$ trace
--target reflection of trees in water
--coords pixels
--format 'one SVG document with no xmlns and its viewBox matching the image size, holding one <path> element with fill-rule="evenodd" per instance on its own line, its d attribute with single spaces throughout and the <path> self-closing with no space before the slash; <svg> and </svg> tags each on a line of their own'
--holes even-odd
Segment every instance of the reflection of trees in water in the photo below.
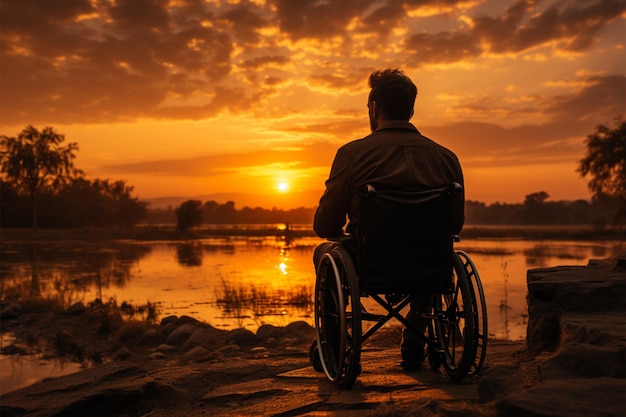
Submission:
<svg viewBox="0 0 626 417">
<path fill-rule="evenodd" d="M 193 267 L 202 265 L 204 255 L 213 253 L 236 254 L 236 245 L 230 242 L 228 238 L 224 238 L 222 242 L 216 243 L 208 243 L 197 241 L 190 241 L 182 243 L 178 243 L 175 245 L 176 253 L 176 260 L 180 265 L 185 266 Z"/>
<path fill-rule="evenodd" d="M 105 244 L 96 243 L 92 244 L 81 242 L 66 242 L 62 244 L 48 243 L 2 244 L 2 275 L 0 279 L 0 299 L 22 300 L 44 298 L 57 301 L 67 306 L 76 301 L 82 301 L 89 289 L 95 286 L 98 290 L 98 296 L 101 296 L 101 290 L 113 285 L 123 287 L 130 279 L 130 269 L 140 259 L 148 254 L 151 250 L 149 246 L 119 243 Z"/>
<path fill-rule="evenodd" d="M 176 245 L 176 255 L 177 261 L 180 265 L 185 266 L 193 267 L 202 265 L 203 250 L 202 245 L 198 242 L 190 242 L 186 243 L 183 243 Z"/>
<path fill-rule="evenodd" d="M 574 245 L 562 245 L 557 242 L 542 244 L 536 244 L 529 248 L 523 250 L 527 265 L 532 268 L 550 266 L 547 261 L 551 258 L 555 258 L 558 260 L 566 260 L 585 261 L 588 257 L 588 252 L 590 248 L 589 242 L 582 243 L 578 246 Z M 591 246 L 592 256 L 606 256 L 607 252 L 606 247 L 599 245 Z"/>
</svg>

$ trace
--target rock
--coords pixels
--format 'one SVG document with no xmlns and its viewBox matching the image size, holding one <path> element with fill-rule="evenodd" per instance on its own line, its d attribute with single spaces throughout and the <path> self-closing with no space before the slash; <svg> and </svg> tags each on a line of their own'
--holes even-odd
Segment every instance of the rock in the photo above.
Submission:
<svg viewBox="0 0 626 417">
<path fill-rule="evenodd" d="M 16 303 L 8 303 L 7 305 L 3 306 L 1 310 L 0 311 L 0 319 L 15 319 L 19 317 L 22 312 L 22 309 L 20 304 Z"/>
<path fill-rule="evenodd" d="M 264 324 L 257 329 L 256 335 L 259 340 L 266 340 L 271 338 L 278 339 L 284 336 L 285 332 L 285 328 L 280 328 L 270 324 Z"/>
<path fill-rule="evenodd" d="M 202 347 L 200 346 L 196 346 L 184 354 L 185 359 L 190 360 L 197 360 L 201 358 L 206 357 L 210 352 Z"/>
<path fill-rule="evenodd" d="M 3 394 L 0 415 L 67 416 L 84 416 L 93 415 L 96 407 L 100 415 L 136 415 L 138 405 L 146 393 L 154 389 L 160 384 L 147 374 L 145 370 L 134 364 L 126 362 L 115 362 L 90 368 L 78 373 L 47 380 L 19 390 Z"/>
<path fill-rule="evenodd" d="M 194 331 L 187 340 L 182 347 L 183 351 L 187 351 L 196 346 L 201 346 L 206 349 L 209 349 L 219 345 L 224 345 L 228 332 L 228 331 L 217 329 L 211 326 L 203 326 L 195 329 Z"/>
<path fill-rule="evenodd" d="M 261 346 L 258 346 L 251 349 L 250 352 L 255 358 L 266 358 L 269 356 L 269 352 L 266 348 Z"/>
<path fill-rule="evenodd" d="M 565 344 L 551 357 L 539 364 L 541 376 L 546 379 L 583 378 L 613 377 L 620 378 L 624 378 L 625 374 L 625 357 L 626 352 L 624 347 L 614 346 L 598 346 L 585 343 L 572 343 L 570 344 Z"/>
<path fill-rule="evenodd" d="M 155 348 L 155 351 L 159 352 L 163 352 L 167 353 L 168 352 L 173 352 L 177 350 L 176 346 L 169 345 L 165 344 L 161 344 Z"/>
<path fill-rule="evenodd" d="M 86 309 L 82 301 L 78 301 L 71 306 L 67 309 L 66 313 L 70 315 L 78 315 L 84 313 Z"/>
<path fill-rule="evenodd" d="M 158 330 L 158 336 L 160 340 L 165 340 L 168 338 L 172 331 L 174 331 L 177 327 L 178 326 L 174 323 L 170 322 L 166 324 L 161 326 Z"/>
<path fill-rule="evenodd" d="M 587 316 L 614 312 L 622 315 L 626 308 L 626 281 L 622 272 L 616 272 L 616 260 L 590 261 L 589 266 L 565 266 L 550 268 L 542 268 L 529 270 L 527 275 L 529 320 L 527 330 L 527 344 L 529 349 L 536 354 L 542 351 L 555 351 L 563 338 L 572 333 L 576 334 L 579 328 L 584 326 L 585 320 L 579 320 Z M 601 331 L 606 328 L 605 333 L 623 337 L 622 320 L 616 320 L 613 326 L 608 322 L 603 323 L 601 328 L 594 325 L 595 331 Z M 574 321 L 570 321 L 569 328 L 563 319 L 568 316 L 574 317 Z"/>
<path fill-rule="evenodd" d="M 119 360 L 120 359 L 124 359 L 128 358 L 131 354 L 130 350 L 129 349 L 125 347 L 122 347 L 119 349 L 114 353 L 114 357 Z"/>
<path fill-rule="evenodd" d="M 188 323 L 180 325 L 173 330 L 166 339 L 166 343 L 172 345 L 180 346 L 184 344 L 191 335 L 195 331 L 197 326 L 194 324 Z"/>
<path fill-rule="evenodd" d="M 188 324 L 198 325 L 202 324 L 201 322 L 194 318 L 189 316 L 183 315 L 178 320 L 177 325 Z"/>
<path fill-rule="evenodd" d="M 530 388 L 518 390 L 497 402 L 498 416 L 554 417 L 558 416 L 579 417 L 592 415 L 612 417 L 624 415 L 626 402 L 625 387 L 625 357 L 624 336 L 626 297 L 626 283 L 619 263 L 614 260 L 592 261 L 585 267 L 562 267 L 535 269 L 527 272 L 529 317 L 527 333 L 527 352 L 533 355 L 540 379 Z"/>
<path fill-rule="evenodd" d="M 166 326 L 169 324 L 176 326 L 178 322 L 178 317 L 174 315 L 170 316 L 168 316 L 162 319 L 160 324 L 162 325 L 160 326 Z"/>
<path fill-rule="evenodd" d="M 298 338 L 294 337 L 285 337 L 279 341 L 279 345 L 285 347 L 295 346 L 299 344 L 300 342 Z"/>
<path fill-rule="evenodd" d="M 230 331 L 226 339 L 227 344 L 233 343 L 239 345 L 251 345 L 256 344 L 257 340 L 256 335 L 248 329 L 241 328 Z"/>
<path fill-rule="evenodd" d="M 600 416 L 605 417 L 624 417 L 626 398 L 624 387 L 624 380 L 620 378 L 596 378 L 592 380 L 584 378 L 576 378 L 576 379 L 548 381 L 523 391 L 514 393 L 496 403 L 498 416 L 515 417 L 578 417 Z"/>
<path fill-rule="evenodd" d="M 167 357 L 168 356 L 161 352 L 154 352 L 148 355 L 149 360 L 150 359 L 153 360 L 157 360 L 166 359 Z"/>
<path fill-rule="evenodd" d="M 143 334 L 139 337 L 138 344 L 141 345 L 153 345 L 159 340 L 158 333 L 157 329 L 152 328 L 148 328 L 150 329 L 145 330 Z"/>
<path fill-rule="evenodd" d="M 238 356 L 242 353 L 240 347 L 235 344 L 230 344 L 225 346 L 224 346 L 218 350 L 219 353 L 225 356 L 230 357 Z"/>
<path fill-rule="evenodd" d="M 297 321 L 289 324 L 285 327 L 285 335 L 297 338 L 301 342 L 305 342 L 310 341 L 314 337 L 315 333 L 315 329 L 305 321 Z"/>
</svg>

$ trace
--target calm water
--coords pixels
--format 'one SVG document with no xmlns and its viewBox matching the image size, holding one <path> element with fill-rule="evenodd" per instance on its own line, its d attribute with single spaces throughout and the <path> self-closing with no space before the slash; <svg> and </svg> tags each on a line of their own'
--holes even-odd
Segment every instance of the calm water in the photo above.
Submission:
<svg viewBox="0 0 626 417">
<path fill-rule="evenodd" d="M 279 238 L 237 238 L 233 237 L 184 242 L 119 242 L 115 244 L 23 244 L 4 242 L 1 249 L 0 299 L 7 300 L 22 297 L 58 298 L 68 306 L 77 301 L 87 304 L 97 298 L 139 305 L 150 303 L 156 305 L 160 318 L 170 315 L 187 315 L 225 329 L 245 327 L 253 331 L 261 324 L 285 325 L 292 321 L 303 320 L 313 324 L 312 296 L 315 278 L 311 259 L 313 250 L 322 240 L 315 238 L 301 238 L 286 242 Z M 462 240 L 455 247 L 469 254 L 478 268 L 487 299 L 490 336 L 512 340 L 525 339 L 527 318 L 526 297 L 526 274 L 528 269 L 566 265 L 586 265 L 589 260 L 614 256 L 624 251 L 624 242 L 536 241 L 496 239 L 484 240 Z M 36 359 L 16 361 L 0 355 L 2 380 L 14 380 L 13 385 L 24 385 L 23 379 L 15 374 L 33 374 L 30 368 L 42 370 L 44 366 L 51 367 L 50 374 L 68 373 L 76 369 L 74 364 L 46 364 Z M 10 336 L 4 334 L 2 344 L 8 345 Z"/>
</svg>

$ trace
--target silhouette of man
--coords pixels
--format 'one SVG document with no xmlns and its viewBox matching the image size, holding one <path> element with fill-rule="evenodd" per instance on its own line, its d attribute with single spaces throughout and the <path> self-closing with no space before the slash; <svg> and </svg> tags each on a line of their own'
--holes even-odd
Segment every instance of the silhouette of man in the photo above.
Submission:
<svg viewBox="0 0 626 417">
<path fill-rule="evenodd" d="M 413 117 L 417 86 L 399 69 L 386 69 L 373 72 L 369 78 L 370 91 L 367 105 L 370 124 L 372 133 L 364 138 L 352 141 L 339 148 L 333 161 L 329 176 L 325 183 L 326 189 L 320 199 L 314 218 L 313 228 L 317 235 L 324 238 L 339 236 L 344 232 L 354 233 L 358 220 L 358 202 L 365 185 L 372 184 L 375 188 L 388 189 L 419 190 L 441 186 L 454 182 L 464 185 L 462 170 L 458 159 L 454 153 L 421 134 L 415 126 L 408 121 Z M 408 370 L 417 370 L 425 357 L 425 346 L 422 339 L 412 331 L 404 328 L 401 348 L 402 360 L 401 365 Z M 406 318 L 424 333 L 427 323 L 416 318 L 415 312 L 421 309 L 429 309 L 431 303 L 428 296 L 420 296 L 412 304 Z M 454 206 L 452 233 L 460 233 L 464 222 L 464 194 L 460 193 Z M 336 242 L 324 242 L 315 249 L 314 260 L 316 267 L 324 253 L 330 250 Z"/>
</svg>

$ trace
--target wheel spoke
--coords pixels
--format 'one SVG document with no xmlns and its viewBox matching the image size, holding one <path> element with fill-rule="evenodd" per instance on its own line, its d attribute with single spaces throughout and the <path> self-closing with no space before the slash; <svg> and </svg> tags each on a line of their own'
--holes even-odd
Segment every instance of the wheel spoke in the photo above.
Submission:
<svg viewBox="0 0 626 417">
<path fill-rule="evenodd" d="M 474 346 L 477 342 L 474 337 L 475 322 L 474 315 L 474 309 L 468 276 L 465 265 L 457 254 L 455 258 L 453 283 L 454 292 L 447 294 L 441 294 L 441 316 L 434 323 L 434 330 L 437 342 L 441 350 L 441 359 L 445 369 L 451 378 L 458 381 L 466 376 L 474 363 Z"/>
</svg>

